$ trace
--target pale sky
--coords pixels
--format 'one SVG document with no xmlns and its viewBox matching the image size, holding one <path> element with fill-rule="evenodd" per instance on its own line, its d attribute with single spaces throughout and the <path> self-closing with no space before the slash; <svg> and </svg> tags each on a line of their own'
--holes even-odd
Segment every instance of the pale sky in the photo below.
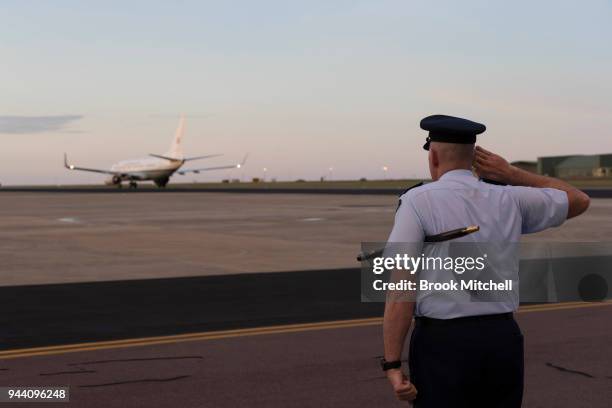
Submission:
<svg viewBox="0 0 612 408">
<path fill-rule="evenodd" d="M 432 113 L 461 116 L 487 124 L 488 131 L 479 139 L 483 146 L 505 155 L 509 160 L 532 159 L 542 155 L 612 153 L 612 4 L 608 1 L 403 1 L 263 0 L 214 2 L 210 1 L 4 1 L 0 3 L 0 137 L 2 141 L 1 184 L 101 183 L 105 176 L 67 171 L 62 166 L 63 151 L 77 164 L 108 169 L 116 161 L 166 152 L 181 112 L 188 116 L 184 145 L 187 156 L 222 153 L 226 156 L 192 164 L 205 166 L 233 163 L 250 151 L 248 166 L 231 177 L 260 177 L 265 166 L 269 177 L 319 179 L 332 165 L 334 179 L 383 178 L 382 165 L 389 166 L 389 178 L 426 176 L 426 154 L 421 148 L 426 134 L 419 127 L 419 119 Z M 174 176 L 172 181 L 217 180 L 230 176 L 224 171 L 192 176 Z"/>
</svg>

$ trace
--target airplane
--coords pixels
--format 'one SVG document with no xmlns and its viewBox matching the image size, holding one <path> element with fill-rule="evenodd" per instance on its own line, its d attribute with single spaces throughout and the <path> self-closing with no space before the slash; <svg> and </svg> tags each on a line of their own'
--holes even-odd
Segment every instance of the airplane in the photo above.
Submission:
<svg viewBox="0 0 612 408">
<path fill-rule="evenodd" d="M 230 165 L 226 165 L 182 170 L 181 168 L 186 162 L 220 156 L 220 154 L 215 154 L 185 158 L 182 149 L 181 142 L 184 131 L 184 116 L 181 117 L 169 150 L 164 155 L 152 154 L 148 154 L 152 157 L 122 161 L 111 166 L 110 170 L 96 169 L 76 166 L 68 163 L 68 159 L 66 153 L 64 153 L 64 165 L 66 169 L 100 173 L 112 176 L 104 182 L 108 185 L 115 185 L 121 188 L 124 181 L 129 181 L 129 188 L 137 188 L 137 181 L 152 181 L 160 188 L 164 188 L 168 183 L 170 178 L 175 172 L 181 175 L 189 173 L 193 173 L 197 174 L 204 171 L 208 171 L 225 169 L 240 168 L 245 164 L 248 155 L 245 156 L 241 163 Z"/>
</svg>

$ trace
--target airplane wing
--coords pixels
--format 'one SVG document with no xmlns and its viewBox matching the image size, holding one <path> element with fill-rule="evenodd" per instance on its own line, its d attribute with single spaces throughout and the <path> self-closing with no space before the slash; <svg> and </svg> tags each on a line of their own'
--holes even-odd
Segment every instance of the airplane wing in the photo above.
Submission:
<svg viewBox="0 0 612 408">
<path fill-rule="evenodd" d="M 232 165 L 227 165 L 210 167 L 193 169 L 189 169 L 181 170 L 177 171 L 178 174 L 183 175 L 189 173 L 193 173 L 197 174 L 204 171 L 208 171 L 226 169 L 241 168 L 245 164 L 248 157 L 248 153 L 243 159 L 241 163 L 236 164 Z"/>
<path fill-rule="evenodd" d="M 64 167 L 70 170 L 76 170 L 93 172 L 112 175 L 122 175 L 122 173 L 108 170 L 96 169 L 80 167 L 68 164 L 67 156 L 68 155 L 64 154 Z"/>
<path fill-rule="evenodd" d="M 181 161 L 183 162 L 197 160 L 215 157 L 221 156 L 223 154 L 213 154 L 201 156 L 185 158 L 174 158 L 162 155 L 154 154 L 148 154 L 153 157 L 164 159 L 170 161 Z"/>
<path fill-rule="evenodd" d="M 186 162 L 186 161 L 190 161 L 204 159 L 209 158 L 222 156 L 224 154 L 212 154 L 208 155 L 200 156 L 184 158 L 183 160 Z"/>
</svg>

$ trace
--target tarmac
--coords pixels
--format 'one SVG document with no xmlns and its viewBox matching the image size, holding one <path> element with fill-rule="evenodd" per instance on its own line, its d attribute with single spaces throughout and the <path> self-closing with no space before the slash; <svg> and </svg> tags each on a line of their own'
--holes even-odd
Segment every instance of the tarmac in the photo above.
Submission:
<svg viewBox="0 0 612 408">
<path fill-rule="evenodd" d="M 380 304 L 363 304 L 356 295 L 359 288 L 343 285 L 359 265 L 354 260 L 362 241 L 385 241 L 393 221 L 397 198 L 386 195 L 237 194 L 225 193 L 104 194 L 24 192 L 3 192 L 0 197 L 0 254 L 2 261 L 0 304 L 3 310 L 0 358 L 0 385 L 70 385 L 72 407 L 163 407 L 310 406 L 366 407 L 396 404 L 375 360 L 381 351 Z M 612 396 L 611 303 L 571 303 L 524 306 L 518 317 L 526 337 L 526 407 L 608 407 Z M 529 242 L 606 242 L 612 234 L 612 200 L 594 199 L 588 213 L 558 228 L 525 237 Z M 318 284 L 315 276 L 332 283 L 327 288 Z M 45 408 L 64 404 L 45 403 Z"/>
<path fill-rule="evenodd" d="M 217 186 L 182 183 L 174 184 L 161 189 L 149 184 L 140 184 L 137 189 L 119 188 L 112 186 L 93 186 L 89 185 L 77 186 L 67 186 L 63 185 L 51 186 L 17 186 L 1 187 L 0 192 L 66 193 L 93 194 L 100 193 L 104 194 L 113 193 L 130 194 L 145 193 L 227 193 L 250 194 L 310 194 L 325 195 L 330 194 L 335 195 L 339 194 L 346 195 L 399 195 L 409 186 L 416 184 L 418 180 L 403 180 L 401 188 L 389 186 L 394 184 L 398 184 L 399 180 L 382 181 L 388 187 L 372 186 L 367 183 L 381 183 L 380 180 L 372 182 L 343 181 L 335 182 L 343 186 L 334 186 L 329 184 L 314 182 L 300 183 L 288 182 L 258 184 L 254 183 L 217 185 Z M 585 187 L 578 184 L 580 189 L 592 198 L 612 198 L 612 188 L 605 186 L 597 186 Z M 317 187 L 308 184 L 319 184 Z"/>
<path fill-rule="evenodd" d="M 0 197 L 0 255 L 4 263 L 0 275 L 0 286 L 58 283 L 109 281 L 138 279 L 345 268 L 356 267 L 355 257 L 362 242 L 384 242 L 391 230 L 398 197 L 380 195 L 245 194 L 213 193 L 116 194 L 2 192 Z M 524 237 L 526 242 L 580 242 L 607 241 L 612 234 L 612 199 L 593 199 L 591 207 L 585 215 L 566 222 L 563 227 Z"/>
<path fill-rule="evenodd" d="M 241 406 L 256 407 L 353 407 L 408 406 L 396 401 L 378 363 L 382 347 L 380 318 L 315 325 L 294 325 L 266 329 L 209 333 L 208 337 L 160 339 L 156 342 L 123 344 L 99 344 L 97 348 L 52 351 L 51 355 L 24 354 L 8 359 L 4 355 L 0 361 L 0 383 L 13 385 L 46 386 L 70 386 L 70 406 L 91 408 L 128 407 L 197 407 L 232 408 Z M 529 305 L 516 314 L 525 336 L 526 363 L 524 408 L 554 407 L 608 408 L 612 399 L 612 327 L 609 323 L 612 304 Z M 66 406 L 66 404 L 44 403 L 43 407 Z"/>
</svg>

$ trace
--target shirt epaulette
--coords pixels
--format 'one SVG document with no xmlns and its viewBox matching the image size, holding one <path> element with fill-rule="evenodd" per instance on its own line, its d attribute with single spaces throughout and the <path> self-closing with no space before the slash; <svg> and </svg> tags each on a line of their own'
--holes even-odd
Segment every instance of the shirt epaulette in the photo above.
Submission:
<svg viewBox="0 0 612 408">
<path fill-rule="evenodd" d="M 420 182 L 402 191 L 399 195 L 400 196 L 401 196 L 410 190 L 421 186 L 425 184 L 422 182 Z"/>
<path fill-rule="evenodd" d="M 402 191 L 399 195 L 400 197 L 407 192 L 412 189 L 418 187 L 422 186 L 424 183 L 422 182 L 420 182 Z M 398 211 L 402 203 L 401 198 L 398 201 L 398 206 L 397 204 L 396 213 Z"/>
</svg>

